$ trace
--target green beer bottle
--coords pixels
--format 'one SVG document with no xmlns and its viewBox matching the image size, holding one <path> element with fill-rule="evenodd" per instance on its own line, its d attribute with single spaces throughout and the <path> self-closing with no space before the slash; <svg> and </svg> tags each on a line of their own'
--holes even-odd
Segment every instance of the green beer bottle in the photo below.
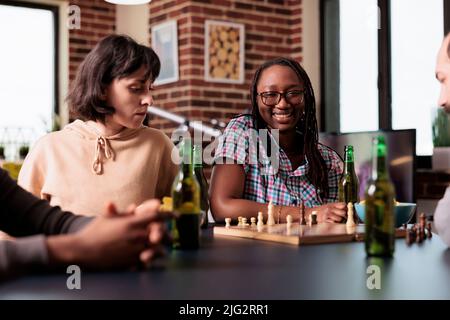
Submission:
<svg viewBox="0 0 450 320">
<path fill-rule="evenodd" d="M 199 247 L 200 235 L 200 186 L 193 171 L 192 160 L 192 152 L 190 139 L 184 139 L 180 142 L 181 146 L 181 162 L 179 172 L 173 183 L 172 190 L 173 211 L 177 216 L 174 224 L 172 227 L 173 247 L 183 249 L 196 249 Z"/>
<path fill-rule="evenodd" d="M 203 228 L 208 228 L 208 218 L 209 202 L 208 191 L 209 187 L 203 171 L 202 158 L 202 146 L 200 145 L 194 144 L 193 149 L 193 154 L 194 172 L 200 186 L 200 210 L 201 208 L 200 227 Z"/>
<path fill-rule="evenodd" d="M 343 202 L 347 204 L 350 202 L 354 204 L 359 201 L 359 183 L 358 178 L 355 171 L 354 160 L 354 150 L 352 145 L 346 145 L 344 151 L 345 149 L 344 164 L 344 170 L 339 182 L 338 189 L 338 201 Z M 358 222 L 360 218 L 356 217 L 355 221 Z"/>
<path fill-rule="evenodd" d="M 395 188 L 390 180 L 387 168 L 387 149 L 384 136 L 379 136 L 373 140 L 372 173 L 365 192 L 366 203 L 365 216 L 365 247 L 367 256 L 393 256 L 395 247 L 395 217 L 394 212 L 395 208 Z"/>
<path fill-rule="evenodd" d="M 344 169 L 343 173 L 339 182 L 338 191 L 338 196 L 339 202 L 344 202 L 346 203 L 350 202 L 354 203 L 359 202 L 359 196 L 358 192 L 359 188 L 359 183 L 358 178 L 355 171 L 354 160 L 354 150 L 352 145 L 345 145 Z"/>
</svg>

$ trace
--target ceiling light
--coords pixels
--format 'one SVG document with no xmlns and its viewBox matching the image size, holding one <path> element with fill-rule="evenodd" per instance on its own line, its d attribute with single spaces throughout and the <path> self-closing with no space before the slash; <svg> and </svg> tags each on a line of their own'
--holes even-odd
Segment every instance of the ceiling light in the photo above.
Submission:
<svg viewBox="0 0 450 320">
<path fill-rule="evenodd" d="M 145 4 L 151 2 L 151 0 L 104 0 L 107 2 L 115 4 L 126 5 L 136 5 Z"/>
</svg>

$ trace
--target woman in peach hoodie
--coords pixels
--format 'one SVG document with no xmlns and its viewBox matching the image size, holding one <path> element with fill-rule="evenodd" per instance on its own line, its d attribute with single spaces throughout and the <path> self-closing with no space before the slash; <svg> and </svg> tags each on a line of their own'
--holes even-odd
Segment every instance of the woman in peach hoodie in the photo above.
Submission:
<svg viewBox="0 0 450 320">
<path fill-rule="evenodd" d="M 66 210 L 83 215 L 96 215 L 101 213 L 107 200 L 112 200 L 117 204 L 118 210 L 125 210 L 130 203 L 138 205 L 150 198 L 161 198 L 170 194 L 171 186 L 177 171 L 177 166 L 172 160 L 171 154 L 174 146 L 168 137 L 158 130 L 143 126 L 148 106 L 153 104 L 152 94 L 153 84 L 160 72 L 160 60 L 151 48 L 138 44 L 128 36 L 112 35 L 100 41 L 86 57 L 80 66 L 68 97 L 71 115 L 78 119 L 60 131 L 51 133 L 38 140 L 25 160 L 18 179 L 20 185 L 38 197 L 49 200 L 51 205 L 57 205 Z"/>
</svg>

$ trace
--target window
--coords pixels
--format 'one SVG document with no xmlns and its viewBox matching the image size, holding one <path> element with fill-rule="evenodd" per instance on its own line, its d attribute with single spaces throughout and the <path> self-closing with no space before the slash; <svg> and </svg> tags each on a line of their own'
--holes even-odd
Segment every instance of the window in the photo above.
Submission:
<svg viewBox="0 0 450 320">
<path fill-rule="evenodd" d="M 431 124 L 432 111 L 437 105 L 439 85 L 435 78 L 434 71 L 437 52 L 444 35 L 444 17 L 444 6 L 449 6 L 450 0 L 322 0 L 322 65 L 324 69 L 322 73 L 322 128 L 326 131 L 351 132 L 384 129 L 400 129 L 415 128 L 417 132 L 417 155 L 430 155 L 432 151 Z"/>
<path fill-rule="evenodd" d="M 435 78 L 435 67 L 436 57 L 443 38 L 443 0 L 428 1 L 418 0 L 396 0 L 391 2 L 391 35 L 392 109 L 392 129 L 399 129 L 416 128 L 417 155 L 431 155 L 433 150 L 431 126 L 432 122 L 432 113 L 437 106 L 439 91 L 439 85 Z"/>
<path fill-rule="evenodd" d="M 367 131 L 378 130 L 378 93 L 377 86 L 378 68 L 377 45 L 378 41 L 377 34 L 377 22 L 372 19 L 372 9 L 376 12 L 377 4 L 377 0 L 340 0 L 340 111 L 340 132 L 346 132 Z"/>
<path fill-rule="evenodd" d="M 0 108 L 1 112 L 0 123 L 0 143 L 6 144 L 6 156 L 10 158 L 16 157 L 18 144 L 30 144 L 51 129 L 54 115 L 58 110 L 57 102 L 56 67 L 57 58 L 56 53 L 56 17 L 55 8 L 41 7 L 35 6 L 31 7 L 3 4 L 8 2 L 0 2 L 0 39 L 2 39 L 2 50 L 0 50 Z"/>
</svg>

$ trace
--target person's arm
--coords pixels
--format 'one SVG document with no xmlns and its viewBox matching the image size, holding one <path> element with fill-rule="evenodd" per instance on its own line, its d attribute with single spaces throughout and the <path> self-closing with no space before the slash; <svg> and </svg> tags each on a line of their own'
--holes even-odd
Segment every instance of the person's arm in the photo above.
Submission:
<svg viewBox="0 0 450 320">
<path fill-rule="evenodd" d="M 78 232 L 73 234 L 52 236 L 47 237 L 37 236 L 19 239 L 15 241 L 0 241 L 0 280 L 32 271 L 46 269 L 53 269 L 75 264 L 81 268 L 90 269 L 99 269 L 135 266 L 140 262 L 146 265 L 155 257 L 163 253 L 162 242 L 165 236 L 164 225 L 164 219 L 169 218 L 169 214 L 158 212 L 160 203 L 156 200 L 149 200 L 130 212 L 119 215 L 113 204 L 109 204 L 105 214 L 96 218 L 84 228 Z"/>
<path fill-rule="evenodd" d="M 45 156 L 46 141 L 48 141 L 48 134 L 37 141 L 31 149 L 25 158 L 21 166 L 17 182 L 17 184 L 23 188 L 31 193 L 38 198 L 44 198 L 49 201 L 49 197 L 44 195 L 42 191 L 45 179 L 46 165 L 46 154 Z"/>
<path fill-rule="evenodd" d="M 160 164 L 157 184 L 156 191 L 156 198 L 161 199 L 166 196 L 170 197 L 171 193 L 172 185 L 178 172 L 178 150 L 171 141 L 165 134 L 163 137 L 163 142 L 164 146 L 162 150 L 163 155 L 162 155 Z"/>
<path fill-rule="evenodd" d="M 450 248 L 450 187 L 447 187 L 444 197 L 439 201 L 434 214 L 434 223 L 438 234 L 445 244 L 446 243 Z"/>
<path fill-rule="evenodd" d="M 164 222 L 170 215 L 159 211 L 160 201 L 155 199 L 146 201 L 138 207 L 134 207 L 130 212 L 119 214 L 112 203 L 108 204 L 105 214 L 98 217 L 80 231 L 74 234 L 48 237 L 46 242 L 48 250 L 49 265 L 53 267 L 64 266 L 75 264 L 88 269 L 122 268 L 135 265 L 139 262 L 146 264 L 155 256 L 163 252 L 162 242 L 165 234 Z"/>
<path fill-rule="evenodd" d="M 225 218 L 229 217 L 235 220 L 240 216 L 248 218 L 256 217 L 258 212 L 262 212 L 266 217 L 268 204 L 259 203 L 254 201 L 243 199 L 244 188 L 245 184 L 245 172 L 242 165 L 234 164 L 216 164 L 213 168 L 211 179 L 210 194 L 211 209 L 215 220 L 218 222 L 223 222 Z M 341 203 L 330 203 L 317 207 L 305 209 L 307 218 L 313 211 L 317 211 L 318 222 L 340 222 L 345 215 L 345 205 Z M 280 216 L 280 222 L 285 223 L 287 215 L 291 215 L 294 221 L 299 221 L 300 215 L 300 207 L 292 206 L 275 206 L 275 220 L 278 221 L 278 213 Z"/>
<path fill-rule="evenodd" d="M 7 279 L 27 272 L 41 270 L 48 262 L 48 258 L 45 237 L 42 235 L 37 235 L 18 239 L 14 241 L 10 241 L 6 240 L 0 241 L 0 282 Z"/>
<path fill-rule="evenodd" d="M 0 194 L 0 229 L 15 237 L 26 236 L 37 234 L 48 234 L 46 235 L 75 232 L 80 229 L 93 219 L 90 218 L 76 216 L 71 213 L 62 211 L 57 207 L 51 207 L 47 201 L 38 199 L 30 193 L 24 190 L 13 181 L 5 171 L 0 169 L 0 190 L 3 190 Z"/>
</svg>

